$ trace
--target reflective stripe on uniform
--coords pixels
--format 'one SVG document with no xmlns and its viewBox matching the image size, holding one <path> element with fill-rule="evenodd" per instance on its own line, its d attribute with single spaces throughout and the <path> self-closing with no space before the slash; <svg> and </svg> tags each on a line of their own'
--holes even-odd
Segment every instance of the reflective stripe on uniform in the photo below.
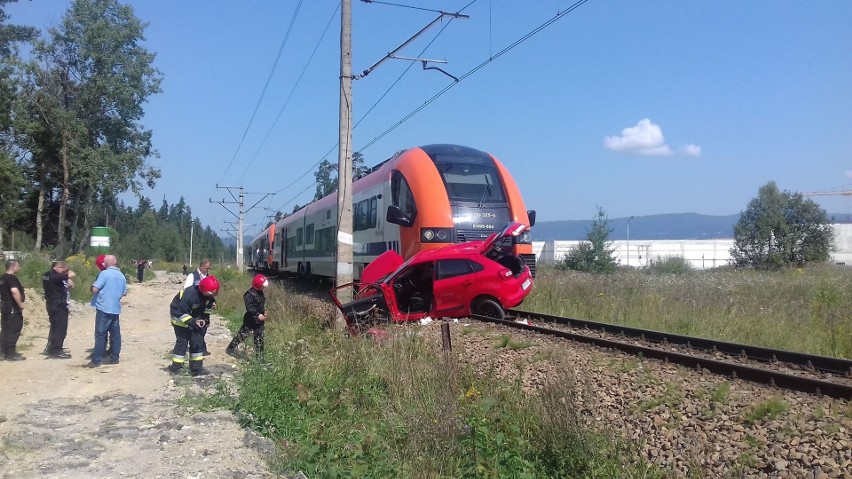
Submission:
<svg viewBox="0 0 852 479">
<path fill-rule="evenodd" d="M 185 363 L 185 356 L 183 355 L 174 355 L 172 356 L 172 360 L 175 364 L 176 363 L 182 364 Z"/>
<path fill-rule="evenodd" d="M 204 357 L 203 352 L 198 352 L 200 353 L 191 353 L 190 356 L 190 362 L 197 361 L 203 361 Z"/>
<path fill-rule="evenodd" d="M 178 318 L 171 317 L 171 324 L 175 326 L 183 327 L 184 328 L 188 328 L 188 324 L 187 324 L 192 318 L 191 314 L 186 314 Z"/>
</svg>

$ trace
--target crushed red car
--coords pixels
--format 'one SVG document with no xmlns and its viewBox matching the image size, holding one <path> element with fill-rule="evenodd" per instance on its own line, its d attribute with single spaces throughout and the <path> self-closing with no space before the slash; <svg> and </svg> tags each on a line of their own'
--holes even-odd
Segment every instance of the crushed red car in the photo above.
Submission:
<svg viewBox="0 0 852 479">
<path fill-rule="evenodd" d="M 532 277 L 529 269 L 521 258 L 512 252 L 512 240 L 530 227 L 514 221 L 499 234 L 495 233 L 482 241 L 472 241 L 419 252 L 406 261 L 395 251 L 387 251 L 366 267 L 359 282 L 338 286 L 330 291 L 331 297 L 344 315 L 350 331 L 357 332 L 383 322 L 400 322 L 420 320 L 424 318 L 465 317 L 475 314 L 503 319 L 506 309 L 518 306 L 532 290 Z M 345 288 L 353 288 L 354 300 L 343 305 L 337 298 L 337 292 Z"/>
</svg>

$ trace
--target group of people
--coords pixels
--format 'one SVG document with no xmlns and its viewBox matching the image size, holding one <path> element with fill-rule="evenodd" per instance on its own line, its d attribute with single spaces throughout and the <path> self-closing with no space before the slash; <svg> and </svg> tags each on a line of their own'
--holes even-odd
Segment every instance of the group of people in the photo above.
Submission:
<svg viewBox="0 0 852 479">
<path fill-rule="evenodd" d="M 195 376 L 204 374 L 203 363 L 204 357 L 210 354 L 207 348 L 205 338 L 210 322 L 210 311 L 217 308 L 215 298 L 219 290 L 219 283 L 215 276 L 210 275 L 211 261 L 205 258 L 200 264 L 198 269 L 187 275 L 181 291 L 175 295 L 170 305 L 170 316 L 176 339 L 172 354 L 172 362 L 168 369 L 171 373 L 179 373 L 187 363 L 190 374 Z M 254 334 L 255 350 L 258 358 L 262 358 L 264 345 L 264 328 L 268 313 L 266 309 L 264 291 L 269 283 L 265 276 L 258 274 L 252 279 L 252 286 L 243 294 L 246 311 L 243 317 L 243 324 L 226 349 L 227 354 L 236 356 L 236 349 L 250 334 Z"/>
<path fill-rule="evenodd" d="M 106 333 L 110 333 L 111 362 L 117 363 L 121 347 L 121 338 L 118 320 L 121 308 L 120 299 L 127 294 L 126 279 L 116 266 L 116 258 L 112 255 L 102 255 L 98 259 L 98 264 L 101 271 L 92 286 L 93 297 L 92 304 L 96 310 L 95 333 L 95 343 L 89 367 L 100 366 L 105 349 Z M 65 261 L 54 261 L 49 270 L 42 275 L 45 303 L 49 321 L 48 339 L 43 354 L 52 359 L 69 359 L 73 356 L 64 347 L 68 327 L 70 294 L 76 275 Z M 17 350 L 17 345 L 23 326 L 23 311 L 25 307 L 26 293 L 17 276 L 20 269 L 20 262 L 14 258 L 6 261 L 6 272 L 0 278 L 0 352 L 6 361 L 16 361 L 26 359 Z"/>
<path fill-rule="evenodd" d="M 210 312 L 217 307 L 215 299 L 219 291 L 219 281 L 210 274 L 211 264 L 209 259 L 203 259 L 196 270 L 186 276 L 185 282 L 170 304 L 170 316 L 176 339 L 169 372 L 180 372 L 187 363 L 190 375 L 204 374 L 203 358 L 210 354 L 206 347 L 205 336 L 210 323 Z M 91 305 L 96 309 L 94 343 L 89 362 L 84 367 L 95 368 L 105 364 L 119 364 L 121 349 L 121 331 L 120 326 L 121 300 L 128 292 L 126 276 L 118 269 L 115 255 L 100 255 L 96 261 L 99 273 L 91 288 L 93 295 Z M 76 275 L 64 261 L 56 261 L 42 277 L 46 305 L 50 326 L 45 354 L 48 358 L 71 359 L 71 354 L 63 347 L 68 327 L 70 293 Z M 0 276 L 0 353 L 5 360 L 14 361 L 26 359 L 17 350 L 17 343 L 23 327 L 23 313 L 26 297 L 24 289 L 16 275 L 20 270 L 19 260 L 11 259 L 6 261 L 6 273 Z M 263 275 L 259 274 L 253 277 L 251 286 L 243 295 L 246 310 L 241 327 L 226 348 L 226 353 L 236 357 L 238 345 L 253 333 L 255 350 L 258 359 L 263 357 L 265 321 L 268 317 L 264 292 L 270 281 Z"/>
</svg>

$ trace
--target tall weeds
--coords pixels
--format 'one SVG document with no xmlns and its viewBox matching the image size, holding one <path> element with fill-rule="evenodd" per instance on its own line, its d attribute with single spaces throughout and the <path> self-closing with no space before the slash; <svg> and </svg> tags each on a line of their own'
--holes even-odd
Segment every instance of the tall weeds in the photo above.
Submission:
<svg viewBox="0 0 852 479">
<path fill-rule="evenodd" d="M 350 337 L 324 326 L 335 312 L 328 306 L 276 287 L 266 290 L 272 320 L 267 325 L 267 365 L 255 362 L 246 363 L 233 391 L 221 391 L 212 404 L 229 404 L 248 425 L 276 441 L 280 453 L 273 465 L 282 473 L 301 470 L 309 477 L 335 478 L 346 477 L 457 478 L 498 477 L 532 478 L 545 477 L 632 477 L 608 439 L 585 432 L 576 413 L 574 384 L 570 378 L 555 378 L 541 395 L 522 391 L 519 384 L 506 384 L 494 378 L 477 376 L 440 350 L 439 341 L 426 340 L 418 326 L 392 327 L 389 338 L 378 342 L 365 337 Z M 234 301 L 240 293 L 227 284 L 219 302 Z M 226 314 L 236 327 L 239 310 Z"/>
<path fill-rule="evenodd" d="M 534 289 L 521 308 L 527 310 L 697 336 L 840 357 L 852 358 L 852 271 L 846 268 L 826 266 L 806 269 L 786 270 L 773 272 L 725 269 L 687 274 L 651 274 L 640 271 L 621 271 L 610 276 L 558 271 L 552 268 L 540 268 Z"/>
</svg>

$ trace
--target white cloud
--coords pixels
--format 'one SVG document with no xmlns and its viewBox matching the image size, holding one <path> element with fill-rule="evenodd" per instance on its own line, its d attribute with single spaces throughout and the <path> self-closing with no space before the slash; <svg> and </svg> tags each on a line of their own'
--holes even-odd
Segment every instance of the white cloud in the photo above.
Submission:
<svg viewBox="0 0 852 479">
<path fill-rule="evenodd" d="M 618 152 L 639 154 L 649 156 L 669 156 L 674 153 L 671 147 L 666 143 L 660 126 L 645 118 L 638 122 L 636 126 L 624 128 L 619 136 L 605 136 L 604 141 L 604 148 Z M 688 156 L 700 156 L 701 150 L 700 145 L 688 144 L 680 148 L 681 153 Z"/>
<path fill-rule="evenodd" d="M 692 144 L 686 144 L 681 149 L 682 153 L 688 156 L 692 156 L 701 157 L 701 146 Z"/>
<path fill-rule="evenodd" d="M 845 171 L 845 176 L 849 178 L 852 178 L 852 170 L 849 170 Z"/>
</svg>

